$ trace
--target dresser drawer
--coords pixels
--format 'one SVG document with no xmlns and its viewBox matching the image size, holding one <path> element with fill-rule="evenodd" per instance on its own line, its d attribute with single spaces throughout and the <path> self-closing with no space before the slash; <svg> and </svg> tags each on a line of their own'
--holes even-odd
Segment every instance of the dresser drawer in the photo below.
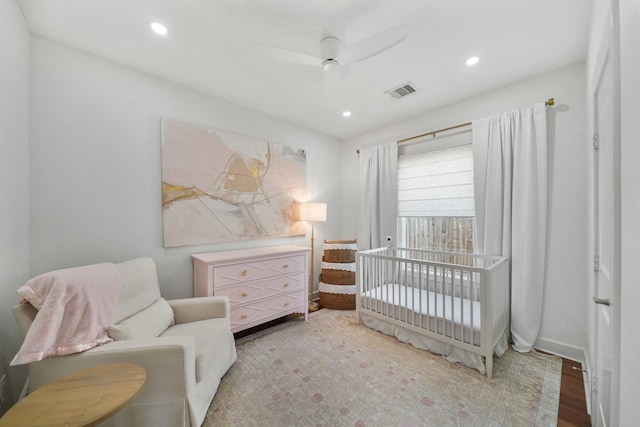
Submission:
<svg viewBox="0 0 640 427">
<path fill-rule="evenodd" d="M 217 267 L 213 270 L 213 280 L 216 288 L 222 286 L 252 281 L 277 275 L 300 271 L 304 271 L 304 263 L 305 259 L 304 255 L 299 255 L 295 256 L 248 262 L 228 265 Z"/>
<path fill-rule="evenodd" d="M 234 307 L 231 312 L 231 331 L 236 332 L 258 324 L 296 312 L 306 313 L 306 294 L 302 292 L 286 294 L 270 298 L 238 307 Z"/>
<path fill-rule="evenodd" d="M 304 255 L 298 255 L 296 256 L 289 257 L 278 259 L 274 259 L 265 261 L 269 270 L 280 273 L 285 273 L 299 271 L 303 271 L 305 267 L 305 259 Z"/>
<path fill-rule="evenodd" d="M 229 297 L 232 307 L 242 304 L 250 303 L 265 298 L 271 297 L 285 293 L 303 290 L 306 288 L 304 271 L 295 273 L 282 275 L 269 278 L 220 287 L 215 287 L 215 295 L 225 295 Z"/>
</svg>

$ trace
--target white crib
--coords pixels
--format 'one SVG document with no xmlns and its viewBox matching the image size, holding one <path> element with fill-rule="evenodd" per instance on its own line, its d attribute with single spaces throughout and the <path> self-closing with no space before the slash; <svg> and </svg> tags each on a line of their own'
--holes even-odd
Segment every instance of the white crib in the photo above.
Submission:
<svg viewBox="0 0 640 427">
<path fill-rule="evenodd" d="M 507 258 L 468 254 L 389 247 L 357 252 L 356 261 L 356 306 L 359 322 L 419 347 L 444 355 L 449 359 L 477 369 L 491 378 L 493 366 L 493 354 L 501 355 L 507 348 L 510 315 L 509 308 L 509 267 Z"/>
</svg>

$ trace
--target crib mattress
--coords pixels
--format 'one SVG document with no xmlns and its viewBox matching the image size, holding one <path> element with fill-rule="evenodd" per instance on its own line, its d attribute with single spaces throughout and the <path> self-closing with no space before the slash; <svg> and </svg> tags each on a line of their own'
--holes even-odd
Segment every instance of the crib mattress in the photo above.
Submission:
<svg viewBox="0 0 640 427">
<path fill-rule="evenodd" d="M 413 288 L 398 284 L 385 284 L 362 293 L 361 303 L 362 307 L 405 323 L 410 324 L 453 339 L 477 346 L 481 344 L 481 305 L 479 301 L 473 301 L 430 291 Z"/>
</svg>

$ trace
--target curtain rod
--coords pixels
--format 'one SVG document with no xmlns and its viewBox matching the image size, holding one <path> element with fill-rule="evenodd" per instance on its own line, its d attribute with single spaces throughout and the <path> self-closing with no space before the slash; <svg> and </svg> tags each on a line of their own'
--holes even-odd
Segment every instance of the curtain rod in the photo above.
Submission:
<svg viewBox="0 0 640 427">
<path fill-rule="evenodd" d="M 439 133 L 463 127 L 469 126 L 473 123 L 471 122 L 461 124 L 457 125 L 432 131 L 418 135 L 413 136 L 396 141 L 399 144 L 412 140 L 421 138 L 427 136 L 433 135 L 434 138 Z M 546 107 L 550 107 L 555 105 L 555 101 L 553 97 L 544 102 Z M 360 154 L 360 149 L 357 149 L 355 153 Z"/>
</svg>

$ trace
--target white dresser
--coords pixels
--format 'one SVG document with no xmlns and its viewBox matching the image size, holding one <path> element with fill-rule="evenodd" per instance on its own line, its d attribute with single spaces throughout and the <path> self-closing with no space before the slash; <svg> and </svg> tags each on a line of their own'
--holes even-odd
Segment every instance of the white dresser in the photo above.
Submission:
<svg viewBox="0 0 640 427">
<path fill-rule="evenodd" d="M 194 296 L 227 295 L 231 304 L 231 329 L 234 333 L 292 313 L 303 313 L 306 321 L 308 310 L 308 284 L 307 259 L 310 248 L 295 246 L 277 246 L 269 247 L 193 254 L 194 276 Z"/>
</svg>

